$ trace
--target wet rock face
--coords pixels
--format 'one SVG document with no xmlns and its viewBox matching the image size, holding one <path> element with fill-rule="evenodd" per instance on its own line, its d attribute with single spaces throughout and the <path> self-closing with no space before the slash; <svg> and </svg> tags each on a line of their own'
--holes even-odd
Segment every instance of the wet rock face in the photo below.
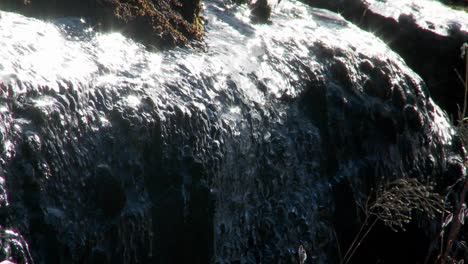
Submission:
<svg viewBox="0 0 468 264">
<path fill-rule="evenodd" d="M 462 6 L 466 6 L 468 3 L 466 0 L 441 0 L 441 2 L 448 4 Z"/>
<path fill-rule="evenodd" d="M 103 165 L 99 165 L 96 170 L 94 177 L 94 185 L 90 185 L 89 189 L 91 189 L 96 193 L 96 197 L 92 199 L 96 201 L 96 204 L 99 208 L 107 217 L 112 218 L 118 216 L 121 212 L 125 206 L 126 200 L 126 194 L 123 188 L 122 184 L 113 174 L 111 170 L 108 166 Z"/>
<path fill-rule="evenodd" d="M 27 243 L 22 236 L 14 231 L 10 230 L 4 229 L 0 226 L 0 259 L 2 259 L 2 264 L 4 260 L 4 263 L 32 263 L 32 259 L 29 251 Z M 8 262 L 12 260 L 14 262 Z"/>
<path fill-rule="evenodd" d="M 426 83 L 431 95 L 440 106 L 455 118 L 458 116 L 458 105 L 463 106 L 463 89 L 456 72 L 457 70 L 463 77 L 465 70 L 464 61 L 460 56 L 460 49 L 463 43 L 468 42 L 468 13 L 461 11 L 454 10 L 435 1 L 407 1 L 347 0 L 343 1 L 305 0 L 304 2 L 317 7 L 326 8 L 339 13 L 362 28 L 371 32 L 380 37 L 395 51 L 405 59 L 406 63 L 420 75 Z"/>
<path fill-rule="evenodd" d="M 84 17 L 92 23 L 89 26 L 99 29 L 110 31 L 120 30 L 128 36 L 133 37 L 149 45 L 159 47 L 163 47 L 186 44 L 189 39 L 197 38 L 201 37 L 202 31 L 202 27 L 199 19 L 201 4 L 200 0 L 185 0 L 181 1 L 167 0 L 160 0 L 156 1 L 148 0 L 135 0 L 131 1 L 109 0 L 97 1 L 99 0 L 87 0 L 83 1 L 75 0 L 56 1 L 42 0 L 4 0 L 0 2 L 0 9 L 9 11 L 18 12 L 30 16 L 49 19 L 55 17 Z"/>
<path fill-rule="evenodd" d="M 302 244 L 309 259 L 317 263 L 339 263 L 337 241 L 344 246 L 351 240 L 351 231 L 360 228 L 356 202 L 362 202 L 373 187 L 400 177 L 414 177 L 439 182 L 443 188 L 463 175 L 444 178 L 461 164 L 460 149 L 454 147 L 453 131 L 446 117 L 427 95 L 423 81 L 381 41 L 330 12 L 283 0 L 273 12 L 271 26 L 251 24 L 247 6 L 231 7 L 220 1 L 207 1 L 204 15 L 207 20 L 205 52 L 183 49 L 153 53 L 119 34 L 93 34 L 74 19 L 46 23 L 11 13 L 0 13 L 0 110 L 1 158 L 0 205 L 1 225 L 25 238 L 36 262 L 45 263 L 297 263 L 297 250 Z M 400 243 L 389 243 L 387 252 L 398 252 Z M 425 258 L 425 252 L 415 252 L 415 259 Z"/>
</svg>

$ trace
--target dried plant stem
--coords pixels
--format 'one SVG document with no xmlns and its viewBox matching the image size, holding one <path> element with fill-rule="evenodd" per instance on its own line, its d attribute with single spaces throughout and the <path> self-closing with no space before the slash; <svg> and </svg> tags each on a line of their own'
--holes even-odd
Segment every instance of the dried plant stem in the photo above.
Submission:
<svg viewBox="0 0 468 264">
<path fill-rule="evenodd" d="M 341 262 L 340 263 L 340 264 L 344 264 L 348 262 L 351 256 L 350 255 L 351 252 L 354 251 L 354 247 L 362 233 L 367 224 L 368 220 L 369 217 L 367 216 L 361 227 L 359 231 L 355 237 L 353 241 L 349 247 Z"/>
<path fill-rule="evenodd" d="M 465 93 L 464 110 L 464 114 L 466 114 L 467 99 L 468 91 L 468 47 L 466 47 L 465 50 Z"/>
<path fill-rule="evenodd" d="M 461 111 L 459 111 L 458 116 L 458 123 L 456 128 L 459 135 L 466 148 L 468 147 L 468 126 L 466 122 L 467 120 L 466 113 L 467 115 L 468 101 L 468 45 L 465 46 L 465 79 L 463 79 L 460 73 L 456 70 L 455 71 L 459 80 L 464 88 L 464 98 L 463 107 Z"/>
<path fill-rule="evenodd" d="M 345 264 L 347 264 L 360 246 L 362 242 L 367 236 L 373 228 L 379 219 L 375 218 L 371 225 L 367 228 L 366 232 L 359 239 L 360 234 L 366 229 L 364 229 L 367 225 L 368 218 L 365 222 L 364 222 L 360 230 L 347 252 L 345 256 L 345 259 L 340 263 Z"/>
<path fill-rule="evenodd" d="M 460 231 L 462 225 L 461 221 L 461 217 L 464 217 L 463 213 L 465 197 L 468 190 L 468 181 L 465 181 L 464 184 L 463 189 L 460 195 L 460 198 L 456 214 L 454 214 L 451 227 L 447 238 L 445 250 L 441 260 L 441 264 L 446 264 L 449 259 L 449 255 L 452 248 L 454 242 L 457 238 Z"/>
<path fill-rule="evenodd" d="M 362 208 L 366 216 L 364 221 L 340 264 L 347 264 L 351 259 L 363 241 L 374 227 L 379 220 L 396 232 L 398 228 L 404 230 L 403 226 L 412 220 L 412 212 L 415 210 L 425 214 L 428 218 L 433 218 L 435 215 L 444 211 L 442 198 L 436 193 L 432 192 L 432 188 L 421 183 L 416 179 L 405 179 L 403 178 L 387 184 L 375 195 L 375 201 L 371 204 L 368 199 L 367 203 Z M 374 219 L 370 224 L 370 221 L 373 217 Z"/>
<path fill-rule="evenodd" d="M 468 47 L 466 47 L 465 50 L 465 81 L 463 82 L 464 84 L 464 100 L 462 116 L 460 118 L 462 123 L 464 119 L 465 118 L 467 109 L 468 91 Z"/>
<path fill-rule="evenodd" d="M 459 182 L 463 182 L 463 186 L 457 202 L 456 210 L 453 214 L 449 215 L 442 219 L 441 229 L 438 235 L 431 245 L 425 263 L 428 263 L 431 255 L 436 246 L 436 242 L 440 241 L 440 250 L 434 262 L 443 264 L 448 263 L 452 263 L 453 261 L 450 256 L 454 242 L 455 242 L 459 234 L 463 224 L 465 198 L 468 191 L 468 182 L 463 177 L 448 189 L 454 188 Z M 462 111 L 458 113 L 458 123 L 456 128 L 459 136 L 463 143 L 466 149 L 468 146 L 468 132 L 467 117 L 466 117 L 468 105 L 468 44 L 463 45 L 465 57 L 465 78 L 464 81 L 460 74 L 456 71 L 457 76 L 464 88 L 464 99 Z M 444 237 L 445 229 L 449 222 L 451 223 L 449 231 L 446 238 Z M 467 167 L 467 162 L 465 159 L 464 163 Z"/>
</svg>

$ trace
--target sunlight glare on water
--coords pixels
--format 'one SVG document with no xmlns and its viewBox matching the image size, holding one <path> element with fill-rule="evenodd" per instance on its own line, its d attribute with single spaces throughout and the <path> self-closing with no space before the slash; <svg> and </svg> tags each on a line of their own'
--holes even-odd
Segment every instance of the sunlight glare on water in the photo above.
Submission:
<svg viewBox="0 0 468 264">
<path fill-rule="evenodd" d="M 42 107 L 46 107 L 54 105 L 54 99 L 50 97 L 44 97 L 33 100 L 35 106 L 40 108 Z"/>
<path fill-rule="evenodd" d="M 159 52 L 149 52 L 141 45 L 116 32 L 105 34 L 90 32 L 87 24 L 80 22 L 68 33 L 62 25 L 42 22 L 9 13 L 2 13 L 0 28 L 0 46 L 4 47 L 0 56 L 0 74 L 2 82 L 13 82 L 18 78 L 24 83 L 40 84 L 55 89 L 68 82 L 84 84 L 85 89 L 100 88 L 134 90 L 138 96 L 131 95 L 121 101 L 134 108 L 140 105 L 139 93 L 143 91 L 165 106 L 169 100 L 174 104 L 186 104 L 189 97 L 191 105 L 215 105 L 233 117 L 229 109 L 241 102 L 246 105 L 260 105 L 281 103 L 282 98 L 296 98 L 307 88 L 305 84 L 312 76 L 322 76 L 324 68 L 318 61 L 315 46 L 321 46 L 331 50 L 347 50 L 351 47 L 356 52 L 384 58 L 390 58 L 405 67 L 403 61 L 393 53 L 389 52 L 385 44 L 370 34 L 360 31 L 343 20 L 340 16 L 327 11 L 311 8 L 299 2 L 285 0 L 274 6 L 271 24 L 254 24 L 250 22 L 250 12 L 247 6 L 226 5 L 221 1 L 207 1 L 204 5 L 204 15 L 206 22 L 205 49 L 199 50 L 176 48 L 172 50 Z M 74 38 L 72 30 L 82 30 L 86 38 Z M 25 92 L 33 86 L 22 85 L 17 87 L 17 92 Z M 347 53 L 342 60 L 353 60 L 355 55 Z M 230 98 L 239 97 L 236 102 L 225 102 L 226 95 Z M 37 106 L 49 103 L 38 98 Z M 359 79 L 352 79 L 359 90 Z M 83 86 L 74 84 L 74 90 Z M 278 113 L 279 120 L 285 113 Z M 275 111 L 282 111 L 278 105 Z M 349 66 L 351 72 L 356 70 Z"/>
<path fill-rule="evenodd" d="M 96 46 L 98 50 L 96 55 L 99 62 L 109 70 L 114 73 L 131 66 L 133 62 L 144 59 L 143 54 L 142 46 L 137 44 L 130 41 L 126 38 L 120 33 L 112 33 L 108 34 L 98 34 L 96 38 Z"/>
<path fill-rule="evenodd" d="M 378 10 L 379 13 L 387 17 L 390 17 L 398 21 L 402 15 L 409 17 L 419 23 L 419 26 L 423 27 L 427 30 L 430 30 L 442 35 L 451 34 L 450 28 L 457 27 L 462 31 L 468 31 L 468 21 L 466 12 L 461 10 L 456 10 L 449 8 L 443 3 L 440 1 L 424 1 L 423 5 L 420 4 L 418 0 L 367 0 L 369 10 Z"/>
<path fill-rule="evenodd" d="M 8 83 L 12 81 L 16 78 L 20 79 L 25 83 L 29 82 L 48 86 L 56 90 L 59 79 L 75 80 L 85 78 L 95 70 L 95 66 L 92 61 L 82 50 L 82 46 L 73 43 L 66 40 L 61 30 L 53 24 L 25 18 L 15 14 L 6 12 L 2 14 L 2 23 L 0 23 L 0 45 L 2 48 L 0 55 L 0 63 L 2 71 L 0 74 L 2 82 Z"/>
<path fill-rule="evenodd" d="M 140 104 L 141 103 L 139 98 L 133 95 L 129 95 L 126 99 L 127 103 L 127 105 L 133 108 L 135 108 L 139 106 Z"/>
</svg>

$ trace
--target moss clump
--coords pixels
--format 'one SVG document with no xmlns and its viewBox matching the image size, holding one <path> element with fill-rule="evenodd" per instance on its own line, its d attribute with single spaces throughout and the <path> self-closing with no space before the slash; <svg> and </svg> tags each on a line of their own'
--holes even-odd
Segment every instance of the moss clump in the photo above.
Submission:
<svg viewBox="0 0 468 264">
<path fill-rule="evenodd" d="M 200 21 L 200 0 L 81 0 L 64 0 L 60 1 L 48 0 L 0 0 L 0 8 L 9 11 L 19 12 L 29 16 L 40 17 L 56 17 L 71 16 L 88 17 L 92 19 L 96 25 L 100 25 L 103 30 L 114 29 L 122 31 L 125 35 L 136 38 L 145 44 L 149 44 L 159 47 L 168 47 L 186 44 L 189 39 L 202 37 L 202 29 Z"/>
<path fill-rule="evenodd" d="M 178 1 L 157 1 L 153 2 L 149 0 L 137 0 L 124 3 L 118 0 L 114 0 L 114 13 L 117 24 L 123 27 L 125 32 L 142 40 L 158 46 L 168 46 L 181 45 L 187 43 L 188 39 L 193 38 L 200 38 L 202 31 L 199 23 L 194 23 L 199 14 L 199 9 L 192 9 L 192 13 L 186 12 L 187 6 Z M 110 25 L 115 26 L 115 24 Z"/>
</svg>

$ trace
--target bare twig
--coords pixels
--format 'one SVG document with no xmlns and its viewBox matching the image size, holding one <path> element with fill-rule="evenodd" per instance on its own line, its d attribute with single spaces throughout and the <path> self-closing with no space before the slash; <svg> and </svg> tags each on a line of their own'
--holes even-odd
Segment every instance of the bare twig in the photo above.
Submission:
<svg viewBox="0 0 468 264">
<path fill-rule="evenodd" d="M 441 260 L 441 264 L 442 264 L 446 263 L 449 259 L 449 255 L 452 248 L 453 244 L 457 238 L 462 226 L 462 219 L 464 216 L 464 203 L 466 194 L 468 190 L 468 181 L 465 181 L 462 192 L 461 192 L 457 210 L 456 214 L 453 217 L 452 223 L 447 239 L 444 253 Z"/>
<path fill-rule="evenodd" d="M 359 231 L 356 235 L 354 239 L 341 262 L 343 264 L 347 264 L 360 246 L 362 242 L 368 235 L 379 220 L 396 232 L 398 228 L 404 230 L 404 224 L 409 223 L 412 219 L 412 212 L 415 210 L 420 212 L 433 219 L 435 215 L 445 211 L 442 197 L 433 191 L 431 186 L 426 186 L 415 179 L 406 179 L 402 178 L 388 184 L 377 193 L 375 200 L 371 205 L 369 198 L 363 209 L 366 216 L 364 221 Z M 373 218 L 372 222 L 369 226 L 370 218 Z"/>
</svg>

